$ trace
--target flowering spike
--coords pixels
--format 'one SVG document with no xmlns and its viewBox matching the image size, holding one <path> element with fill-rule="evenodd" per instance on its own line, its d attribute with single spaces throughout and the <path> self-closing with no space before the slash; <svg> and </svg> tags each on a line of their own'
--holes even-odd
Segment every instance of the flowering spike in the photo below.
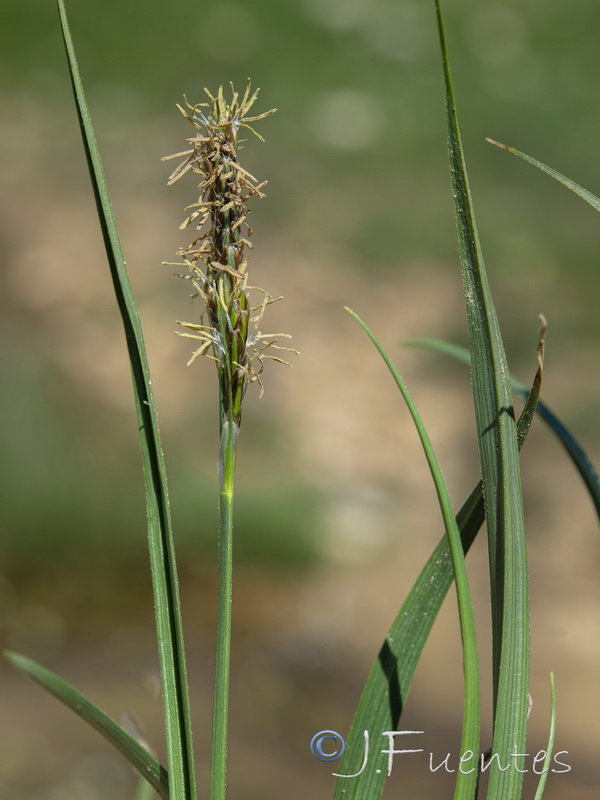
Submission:
<svg viewBox="0 0 600 800">
<path fill-rule="evenodd" d="M 196 293 L 205 301 L 201 324 L 183 322 L 179 323 L 190 332 L 180 332 L 181 336 L 201 340 L 189 363 L 202 354 L 216 361 L 220 385 L 221 423 L 232 422 L 239 428 L 242 402 L 247 386 L 256 380 L 262 389 L 259 376 L 263 368 L 264 351 L 269 347 L 277 347 L 276 342 L 283 334 L 266 335 L 257 330 L 267 305 L 279 299 L 262 290 L 248 286 L 246 248 L 253 249 L 250 240 L 252 231 L 247 222 L 247 201 L 254 197 L 262 198 L 266 181 L 260 182 L 238 164 L 238 130 L 243 127 L 262 138 L 248 123 L 263 119 L 276 109 L 252 117 L 248 115 L 258 96 L 258 89 L 252 93 L 249 80 L 241 98 L 231 84 L 232 100 L 227 104 L 222 86 L 214 96 L 207 88 L 203 89 L 209 101 L 192 105 L 184 95 L 184 106 L 178 105 L 180 112 L 196 128 L 196 135 L 186 140 L 190 148 L 163 159 L 184 158 L 169 177 L 169 186 L 190 171 L 200 177 L 198 201 L 186 207 L 189 214 L 180 227 L 184 229 L 193 224 L 199 233 L 192 243 L 177 251 L 189 273 Z M 248 291 L 257 291 L 263 296 L 258 303 L 251 303 Z"/>
</svg>

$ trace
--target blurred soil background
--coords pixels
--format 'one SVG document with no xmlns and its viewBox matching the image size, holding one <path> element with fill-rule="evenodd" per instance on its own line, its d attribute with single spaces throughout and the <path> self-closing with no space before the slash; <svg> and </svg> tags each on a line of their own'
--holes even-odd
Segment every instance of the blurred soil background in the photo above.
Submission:
<svg viewBox="0 0 600 800">
<path fill-rule="evenodd" d="M 173 335 L 176 319 L 190 319 L 200 311 L 166 262 L 188 238 L 177 229 L 196 193 L 191 177 L 168 189 L 161 156 L 182 150 L 191 130 L 174 107 L 185 92 L 192 103 L 231 79 L 241 90 L 249 74 L 262 91 L 256 113 L 276 105 L 278 113 L 257 125 L 267 144 L 248 136 L 243 165 L 268 183 L 268 199 L 253 204 L 252 282 L 286 299 L 268 309 L 262 329 L 289 332 L 301 354 L 290 368 L 267 364 L 264 397 L 248 392 L 239 453 L 229 793 L 238 800 L 330 798 L 335 767 L 312 759 L 307 744 L 319 729 L 348 730 L 368 669 L 397 610 L 442 531 L 427 467 L 398 392 L 373 349 L 342 307 L 354 307 L 379 335 L 408 382 L 431 433 L 457 508 L 476 480 L 478 471 L 468 372 L 435 354 L 399 348 L 406 339 L 435 336 L 465 344 L 466 335 L 446 154 L 442 83 L 432 2 L 420 0 L 256 0 L 225 2 L 81 0 L 69 4 L 72 31 L 145 330 L 167 461 L 180 568 L 201 793 L 206 789 L 214 642 L 217 415 L 214 367 L 207 359 L 185 368 L 191 344 Z M 1 506 L 0 633 L 2 644 L 36 658 L 71 681 L 112 715 L 133 711 L 161 757 L 163 750 L 141 471 L 128 364 L 93 204 L 53 2 L 5 0 L 0 11 L 1 181 Z M 534 373 L 538 312 L 550 320 L 543 397 L 600 463 L 598 219 L 593 210 L 539 172 L 484 142 L 487 135 L 531 153 L 598 193 L 600 8 L 595 0 L 447 1 L 445 7 L 460 119 L 482 240 L 512 370 L 528 382 Z M 556 746 L 573 770 L 550 777 L 545 799 L 598 797 L 600 729 L 600 541 L 591 502 L 555 438 L 537 421 L 523 453 L 531 580 L 532 661 L 530 753 L 543 749 L 547 738 L 549 671 L 555 671 L 558 709 Z M 136 782 L 126 763 L 69 711 L 0 662 L 0 795 L 18 800 L 122 800 L 133 797 Z M 401 727 L 426 732 L 418 746 L 436 755 L 458 754 L 462 708 L 461 659 L 454 597 L 450 596 L 427 647 Z M 452 781 L 416 758 L 399 763 L 384 796 L 449 797 Z M 477 606 L 484 682 L 489 690 L 487 570 L 482 536 L 469 560 Z M 490 743 L 488 702 L 482 744 Z"/>
</svg>

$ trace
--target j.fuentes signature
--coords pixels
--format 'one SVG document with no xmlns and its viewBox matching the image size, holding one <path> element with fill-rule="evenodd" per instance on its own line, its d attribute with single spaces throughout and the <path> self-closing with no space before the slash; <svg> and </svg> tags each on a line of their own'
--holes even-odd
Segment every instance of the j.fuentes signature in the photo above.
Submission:
<svg viewBox="0 0 600 800">
<path fill-rule="evenodd" d="M 447 753 L 443 759 L 429 752 L 429 771 L 433 773 L 443 768 L 448 773 L 458 772 L 469 774 L 479 768 L 483 774 L 494 764 L 501 771 L 514 770 L 523 773 L 532 772 L 538 775 L 548 771 L 555 773 L 563 773 L 571 771 L 572 767 L 560 757 L 568 755 L 568 751 L 564 750 L 554 753 L 549 765 L 544 765 L 547 755 L 546 750 L 540 750 L 536 754 L 518 753 L 516 749 L 508 761 L 502 763 L 498 753 L 484 754 L 476 754 L 469 750 L 457 756 Z M 345 741 L 340 734 L 332 730 L 323 730 L 314 735 L 310 744 L 310 750 L 313 756 L 321 761 L 330 762 L 338 760 L 345 750 Z M 396 737 L 421 735 L 425 731 L 383 731 L 382 735 L 387 746 L 378 751 L 380 755 L 387 755 L 387 776 L 392 774 L 395 756 L 423 753 L 424 748 L 395 749 Z M 364 730 L 364 751 L 362 763 L 358 771 L 351 774 L 332 773 L 335 777 L 356 778 L 364 772 L 369 762 L 370 742 L 369 732 Z M 375 771 L 380 774 L 381 769 Z"/>
</svg>

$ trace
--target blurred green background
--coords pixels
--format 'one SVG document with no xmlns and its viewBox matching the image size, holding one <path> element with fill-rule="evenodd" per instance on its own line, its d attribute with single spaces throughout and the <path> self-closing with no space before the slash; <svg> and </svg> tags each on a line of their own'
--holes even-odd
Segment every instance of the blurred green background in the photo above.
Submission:
<svg viewBox="0 0 600 800">
<path fill-rule="evenodd" d="M 433 6 L 422 0 L 255 0 L 205 3 L 78 0 L 69 5 L 72 30 L 132 278 L 144 323 L 169 470 L 203 766 L 207 739 L 214 609 L 216 493 L 216 381 L 209 361 L 185 369 L 189 346 L 173 335 L 176 320 L 198 313 L 170 268 L 162 266 L 187 239 L 177 229 L 196 193 L 192 179 L 168 188 L 162 156 L 184 149 L 189 130 L 174 104 L 231 81 L 241 90 L 248 76 L 262 90 L 256 113 L 276 106 L 279 112 L 257 125 L 267 143 L 250 138 L 242 152 L 246 169 L 269 182 L 267 199 L 254 204 L 251 281 L 286 300 L 270 308 L 263 328 L 290 332 L 301 354 L 291 369 L 268 364 L 264 399 L 248 393 L 240 448 L 236 542 L 238 577 L 234 682 L 251 689 L 234 691 L 232 786 L 237 798 L 329 796 L 331 772 L 310 758 L 306 744 L 319 728 L 347 728 L 368 666 L 392 617 L 441 531 L 427 472 L 398 397 L 372 351 L 342 309 L 350 304 L 380 333 L 416 394 L 458 505 L 477 477 L 467 375 L 433 355 L 397 349 L 405 339 L 432 336 L 466 341 L 446 154 L 442 87 Z M 1 183 L 1 516 L 0 623 L 3 643 L 47 662 L 118 714 L 136 702 L 160 748 L 160 708 L 139 676 L 155 670 L 140 466 L 126 354 L 101 245 L 53 2 L 4 0 L 0 11 Z M 598 221 L 593 210 L 543 175 L 484 142 L 486 135 L 523 149 L 599 193 L 600 6 L 593 0 L 447 1 L 445 9 L 461 126 L 484 250 L 512 368 L 526 381 L 533 372 L 538 312 L 550 319 L 544 396 L 598 461 Z M 592 508 L 559 449 L 539 425 L 523 457 L 532 554 L 533 683 L 544 706 L 549 668 L 558 672 L 559 704 L 579 769 L 548 784 L 547 799 L 596 797 L 600 779 L 591 761 L 600 727 L 589 718 L 598 660 L 598 549 Z M 53 800 L 132 796 L 131 775 L 80 725 L 2 666 L 0 779 L 13 797 Z M 443 630 L 437 630 L 415 689 L 414 726 L 427 728 L 443 750 L 455 739 L 460 702 L 460 665 L 452 603 Z M 487 622 L 484 553 L 479 552 L 475 581 L 480 583 L 482 640 Z M 437 797 L 435 779 L 418 768 L 406 780 Z M 440 682 L 439 659 L 454 651 L 455 671 Z M 28 767 L 28 748 L 39 754 L 39 769 Z"/>
</svg>

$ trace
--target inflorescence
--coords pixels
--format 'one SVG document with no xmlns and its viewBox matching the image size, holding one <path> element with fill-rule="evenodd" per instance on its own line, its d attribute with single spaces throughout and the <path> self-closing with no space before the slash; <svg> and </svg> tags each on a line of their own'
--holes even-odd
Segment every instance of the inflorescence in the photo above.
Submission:
<svg viewBox="0 0 600 800">
<path fill-rule="evenodd" d="M 258 97 L 258 89 L 251 94 L 249 80 L 242 99 L 232 86 L 232 101 L 227 103 L 221 86 L 215 97 L 205 88 L 209 101 L 192 105 L 185 99 L 185 107 L 177 107 L 196 130 L 196 135 L 186 140 L 190 148 L 162 159 L 184 157 L 169 179 L 169 186 L 191 171 L 201 177 L 199 200 L 186 208 L 190 213 L 180 227 L 181 231 L 193 224 L 199 235 L 187 246 L 176 252 L 184 260 L 173 265 L 185 267 L 195 289 L 194 296 L 200 296 L 205 304 L 200 324 L 178 321 L 186 330 L 178 335 L 200 340 L 201 344 L 187 363 L 192 363 L 197 356 L 205 355 L 217 363 L 221 392 L 221 411 L 224 419 L 240 424 L 242 400 L 247 386 L 255 380 L 263 388 L 260 376 L 267 358 L 287 364 L 285 360 L 267 351 L 278 350 L 296 351 L 278 344 L 280 337 L 290 338 L 287 334 L 262 334 L 258 328 L 267 306 L 277 300 L 267 292 L 248 284 L 246 248 L 252 249 L 247 203 L 253 197 L 263 198 L 266 181 L 260 183 L 238 163 L 239 131 L 243 127 L 263 139 L 249 124 L 270 115 L 275 109 L 251 117 L 248 113 Z M 260 302 L 251 305 L 250 294 L 260 295 Z"/>
</svg>

